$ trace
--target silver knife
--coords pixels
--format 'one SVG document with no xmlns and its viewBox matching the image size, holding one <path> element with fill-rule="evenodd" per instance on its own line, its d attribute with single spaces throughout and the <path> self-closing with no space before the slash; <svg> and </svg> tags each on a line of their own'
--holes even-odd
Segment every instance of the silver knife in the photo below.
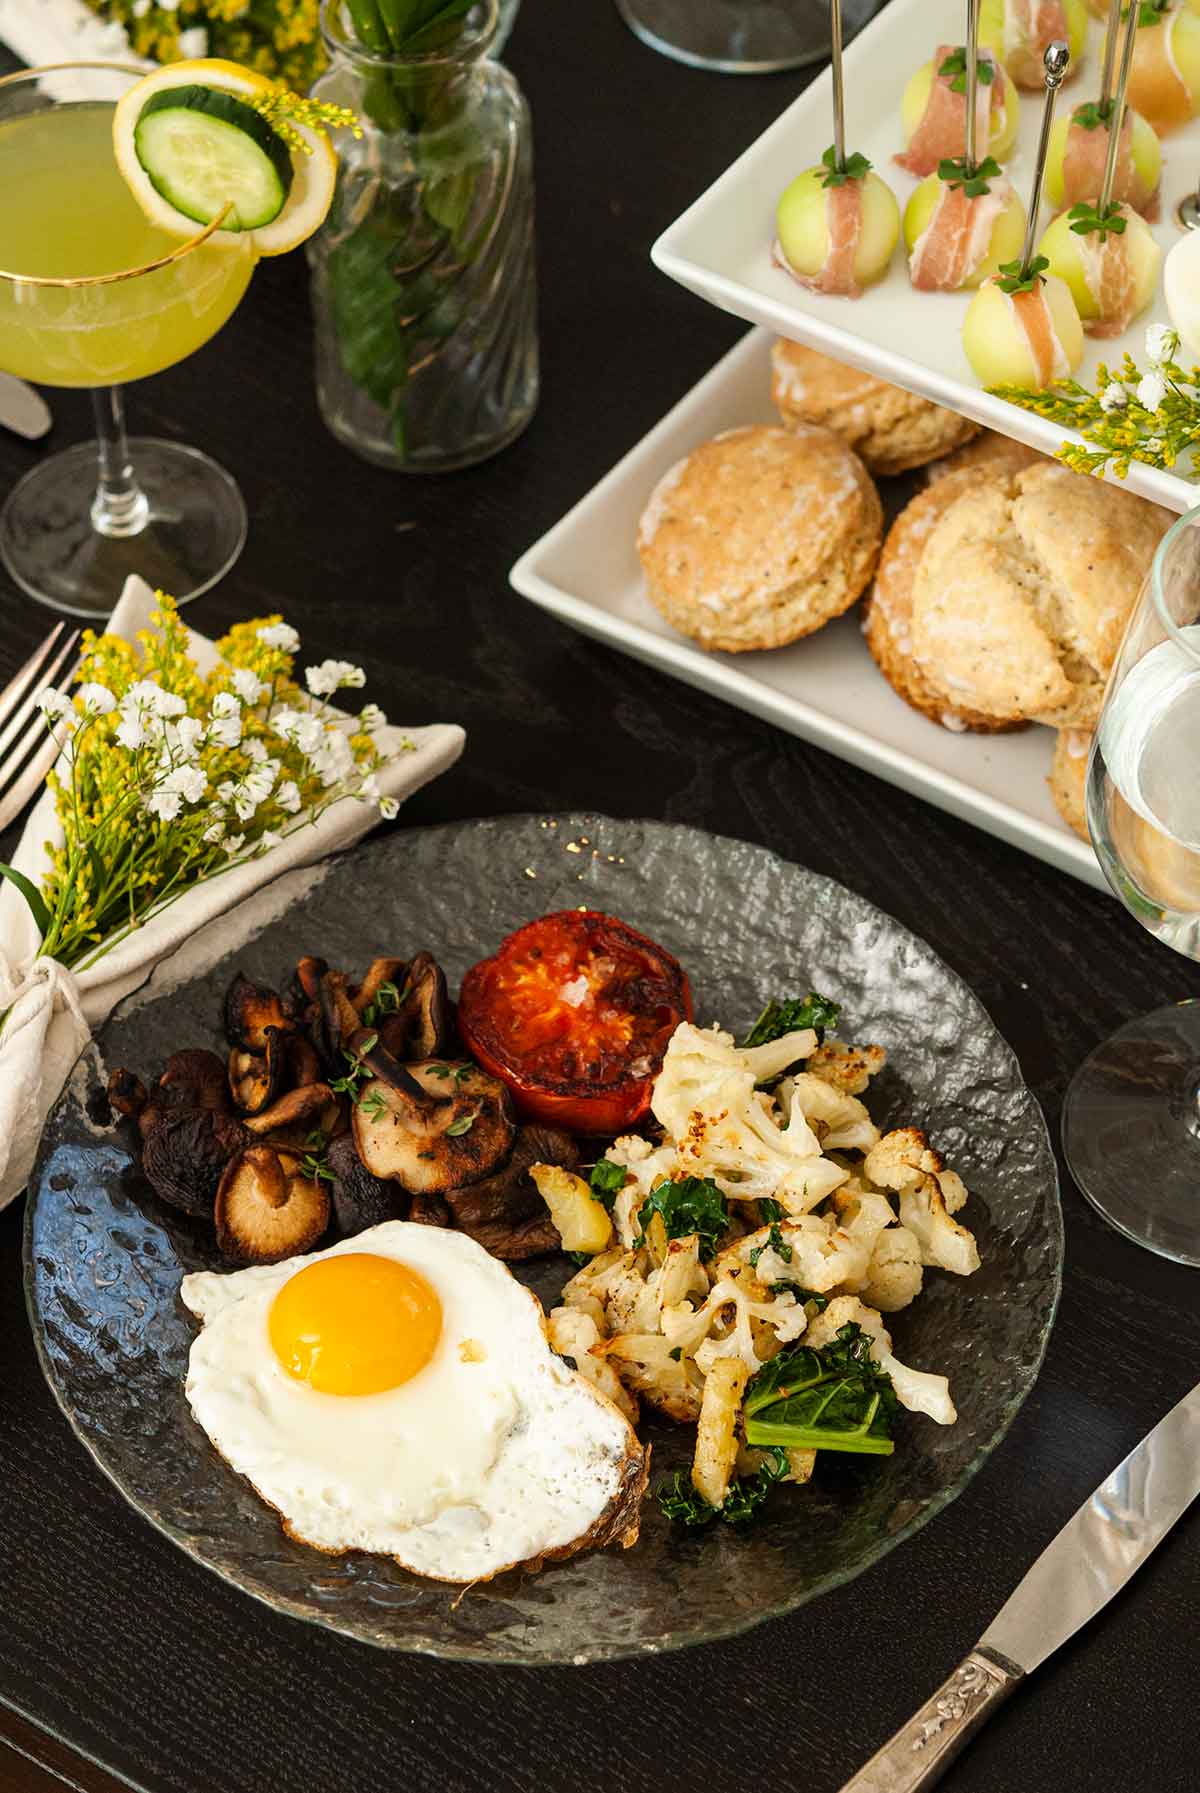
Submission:
<svg viewBox="0 0 1200 1793">
<path fill-rule="evenodd" d="M 925 1705 L 843 1788 L 841 1793 L 920 1793 L 933 1786 L 958 1752 L 1019 1683 L 1105 1606 L 1141 1565 L 1200 1492 L 1200 1384 L 1171 1410 L 1093 1493 L 1045 1549 L 974 1648 Z"/>
<path fill-rule="evenodd" d="M 32 441 L 43 436 L 51 429 L 52 417 L 47 404 L 38 392 L 24 381 L 12 375 L 0 371 L 0 425 Z"/>
</svg>

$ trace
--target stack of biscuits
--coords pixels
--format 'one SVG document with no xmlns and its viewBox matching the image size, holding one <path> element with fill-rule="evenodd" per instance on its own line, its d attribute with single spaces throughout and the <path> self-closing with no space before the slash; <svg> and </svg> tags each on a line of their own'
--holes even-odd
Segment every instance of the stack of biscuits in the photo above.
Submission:
<svg viewBox="0 0 1200 1793">
<path fill-rule="evenodd" d="M 930 402 L 786 340 L 774 347 L 772 393 L 781 424 L 737 428 L 702 445 L 660 480 L 641 519 L 637 543 L 651 600 L 674 627 L 707 648 L 735 652 L 783 646 L 819 629 L 867 594 L 862 627 L 871 655 L 898 695 L 932 721 L 949 730 L 997 733 L 1041 722 L 1058 731 L 1049 787 L 1064 821 L 1086 838 L 1083 790 L 1090 741 L 1122 633 L 1171 514 L 1112 485 L 1102 485 Z M 883 510 L 873 479 L 925 467 L 927 484 L 902 508 L 884 537 Z"/>
</svg>

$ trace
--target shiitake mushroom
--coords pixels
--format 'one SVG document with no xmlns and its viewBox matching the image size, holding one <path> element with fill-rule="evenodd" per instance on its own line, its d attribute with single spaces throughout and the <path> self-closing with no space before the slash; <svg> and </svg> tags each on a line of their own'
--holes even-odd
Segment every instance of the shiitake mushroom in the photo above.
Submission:
<svg viewBox="0 0 1200 1793">
<path fill-rule="evenodd" d="M 516 1131 L 512 1100 L 505 1085 L 471 1063 L 434 1061 L 400 1067 L 377 1047 L 364 1055 L 374 1075 L 361 1087 L 353 1111 L 353 1134 L 362 1162 L 376 1177 L 397 1182 L 414 1194 L 443 1194 L 485 1177 L 510 1155 Z"/>
<path fill-rule="evenodd" d="M 402 958 L 380 957 L 373 961 L 361 983 L 348 990 L 348 996 L 360 1019 L 364 1021 L 366 1010 L 377 1001 L 385 985 L 391 985 L 398 994 L 404 983 L 409 964 Z"/>
<path fill-rule="evenodd" d="M 130 1070 L 118 1067 L 110 1073 L 106 1088 L 107 1098 L 112 1111 L 123 1118 L 137 1118 L 147 1106 L 148 1093 L 142 1080 Z"/>
<path fill-rule="evenodd" d="M 282 1146 L 303 1147 L 311 1134 L 318 1132 L 328 1138 L 338 1131 L 342 1116 L 339 1099 L 326 1083 L 318 1082 L 288 1092 L 258 1113 L 244 1117 L 243 1124 L 249 1134 Z"/>
<path fill-rule="evenodd" d="M 227 992 L 224 1003 L 224 1030 L 229 1044 L 253 1052 L 265 1052 L 267 1029 L 272 1027 L 287 1030 L 292 1024 L 278 993 L 264 986 L 256 985 L 239 970 Z"/>
<path fill-rule="evenodd" d="M 157 1080 L 151 1098 L 152 1105 L 160 1112 L 181 1107 L 229 1111 L 231 1104 L 225 1066 L 216 1053 L 204 1048 L 187 1048 L 171 1054 Z"/>
<path fill-rule="evenodd" d="M 315 1246 L 329 1223 L 330 1200 L 322 1179 L 308 1175 L 298 1154 L 259 1142 L 247 1146 L 225 1165 L 216 1193 L 214 1215 L 218 1248 L 228 1260 L 242 1264 L 268 1264 L 280 1262 Z"/>
<path fill-rule="evenodd" d="M 332 1178 L 330 1189 L 337 1231 L 342 1238 L 352 1236 L 384 1222 L 405 1217 L 409 1204 L 408 1195 L 395 1183 L 382 1180 L 368 1170 L 359 1157 L 352 1135 L 347 1133 L 332 1142 L 326 1156 L 326 1163 Z"/>
<path fill-rule="evenodd" d="M 457 1228 L 467 1233 L 494 1256 L 510 1263 L 561 1249 L 561 1240 L 544 1202 L 528 1173 L 532 1163 L 549 1163 L 573 1170 L 580 1157 L 574 1138 L 560 1129 L 534 1124 L 519 1127 L 509 1158 L 488 1176 L 445 1195 Z"/>
<path fill-rule="evenodd" d="M 267 1108 L 284 1094 L 290 1083 L 288 1057 L 286 1043 L 289 1036 L 276 1026 L 265 1029 L 266 1045 L 260 1054 L 237 1046 L 231 1047 L 227 1066 L 229 1087 L 235 1107 L 244 1115 L 255 1115 Z"/>
<path fill-rule="evenodd" d="M 446 978 L 432 955 L 422 950 L 409 963 L 396 1010 L 378 1019 L 379 1036 L 386 1048 L 399 1060 L 431 1059 L 449 1050 L 452 1032 Z"/>
<path fill-rule="evenodd" d="M 247 1143 L 249 1137 L 236 1117 L 216 1108 L 178 1107 L 159 1112 L 143 1140 L 142 1169 L 153 1190 L 168 1204 L 192 1216 L 211 1220 L 217 1189 L 226 1166 Z"/>
</svg>

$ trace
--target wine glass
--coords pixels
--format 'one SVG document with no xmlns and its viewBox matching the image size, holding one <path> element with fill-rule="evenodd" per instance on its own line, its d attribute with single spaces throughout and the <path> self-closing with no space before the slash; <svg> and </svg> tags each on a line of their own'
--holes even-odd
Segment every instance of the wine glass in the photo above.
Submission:
<svg viewBox="0 0 1200 1793">
<path fill-rule="evenodd" d="M 1200 506 L 1183 516 L 1163 538 L 1137 602 L 1111 677 L 1088 768 L 1087 811 L 1092 842 L 1109 883 L 1144 927 L 1178 952 L 1200 961 L 1200 513 Z M 1177 1262 L 1200 1266 L 1200 1002 L 1183 1000 L 1126 1025 L 1085 1060 L 1069 1087 L 1063 1115 L 1063 1143 L 1074 1179 L 1097 1210 L 1129 1238 Z"/>
<path fill-rule="evenodd" d="M 92 619 L 107 618 L 130 572 L 186 601 L 211 587 L 235 561 L 246 537 L 246 511 L 236 484 L 222 468 L 195 449 L 164 440 L 126 438 L 120 386 L 170 366 L 198 349 L 229 319 L 247 287 L 257 259 L 250 243 L 210 242 L 221 218 L 183 241 L 147 221 L 120 174 L 111 144 L 115 102 L 145 71 L 107 63 L 80 62 L 30 70 L 0 81 L 0 368 L 36 384 L 91 389 L 98 442 L 70 448 L 40 463 L 17 484 L 0 514 L 0 558 L 11 577 L 29 595 L 52 608 Z"/>
<path fill-rule="evenodd" d="M 828 58 L 831 48 L 829 0 L 616 0 L 618 12 L 637 36 L 652 47 L 677 60 L 693 66 L 729 73 L 762 73 L 804 66 Z M 843 0 L 844 32 L 848 39 L 874 12 L 879 0 Z"/>
</svg>

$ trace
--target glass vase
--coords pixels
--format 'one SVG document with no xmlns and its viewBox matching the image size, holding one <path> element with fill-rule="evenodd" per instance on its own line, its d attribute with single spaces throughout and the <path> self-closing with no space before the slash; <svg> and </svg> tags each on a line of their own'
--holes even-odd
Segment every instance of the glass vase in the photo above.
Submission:
<svg viewBox="0 0 1200 1793">
<path fill-rule="evenodd" d="M 477 4 L 435 47 L 400 56 L 369 51 L 354 35 L 342 0 L 326 0 L 322 24 L 331 64 L 313 89 L 317 97 L 351 107 L 361 122 L 361 136 L 340 131 L 338 188 L 327 220 L 310 245 L 318 401 L 325 423 L 340 441 L 374 464 L 412 472 L 446 471 L 480 462 L 512 441 L 529 424 L 538 396 L 531 131 L 527 106 L 512 74 L 488 55 L 498 24 L 497 0 Z"/>
</svg>

